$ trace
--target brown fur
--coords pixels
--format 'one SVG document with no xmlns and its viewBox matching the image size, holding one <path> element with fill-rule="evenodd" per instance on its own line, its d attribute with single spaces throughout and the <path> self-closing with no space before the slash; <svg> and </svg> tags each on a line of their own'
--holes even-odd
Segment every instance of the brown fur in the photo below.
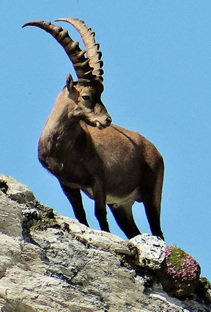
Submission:
<svg viewBox="0 0 211 312">
<path fill-rule="evenodd" d="M 105 107 L 101 102 L 97 93 L 92 87 L 82 87 L 77 84 L 73 85 L 70 77 L 67 84 L 59 96 L 52 113 L 49 118 L 40 139 L 39 148 L 39 158 L 42 164 L 58 178 L 65 193 L 72 205 L 76 216 L 80 222 L 88 225 L 81 199 L 80 190 L 84 191 L 87 195 L 95 200 L 95 214 L 102 230 L 109 231 L 106 215 L 106 203 L 108 204 L 117 222 L 128 238 L 132 237 L 140 233 L 133 219 L 132 212 L 132 206 L 135 201 L 144 203 L 152 233 L 164 238 L 160 227 L 160 207 L 163 177 L 163 158 L 151 142 L 136 132 L 127 130 L 115 125 L 110 125 L 110 117 Z"/>
</svg>

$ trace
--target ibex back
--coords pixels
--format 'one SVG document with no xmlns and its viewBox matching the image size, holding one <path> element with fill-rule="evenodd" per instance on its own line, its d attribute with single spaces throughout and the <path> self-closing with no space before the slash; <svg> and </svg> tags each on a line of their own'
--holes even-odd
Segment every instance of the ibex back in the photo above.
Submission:
<svg viewBox="0 0 211 312">
<path fill-rule="evenodd" d="M 141 234 L 133 219 L 132 208 L 135 201 L 144 203 L 145 209 L 152 233 L 163 238 L 160 222 L 161 199 L 164 169 L 163 158 L 153 144 L 138 133 L 124 129 L 115 125 L 111 125 L 111 118 L 101 100 L 101 95 L 103 91 L 103 74 L 101 57 L 102 53 L 99 50 L 99 46 L 95 41 L 94 33 L 81 20 L 70 18 L 63 18 L 59 21 L 65 21 L 73 25 L 79 32 L 86 47 L 86 52 L 80 49 L 78 43 L 72 40 L 67 31 L 48 22 L 40 21 L 32 21 L 23 26 L 37 26 L 50 33 L 62 45 L 73 64 L 79 81 L 73 82 L 72 76 L 68 75 L 65 86 L 59 96 L 43 131 L 39 143 L 39 159 L 43 166 L 58 178 L 64 192 L 72 205 L 76 218 L 82 223 L 88 226 L 86 215 L 83 207 L 80 189 L 95 201 L 95 214 L 103 231 L 110 231 L 107 219 L 106 203 L 109 206 L 118 224 L 128 238 Z"/>
</svg>

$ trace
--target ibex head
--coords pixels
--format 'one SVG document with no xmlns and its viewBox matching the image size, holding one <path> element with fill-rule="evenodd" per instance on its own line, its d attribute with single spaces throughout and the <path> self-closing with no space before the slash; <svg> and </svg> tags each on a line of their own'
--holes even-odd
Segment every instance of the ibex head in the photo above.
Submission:
<svg viewBox="0 0 211 312">
<path fill-rule="evenodd" d="M 78 42 L 72 40 L 67 31 L 61 27 L 45 21 L 32 21 L 27 23 L 22 27 L 29 26 L 36 26 L 48 32 L 59 42 L 66 52 L 74 67 L 78 80 L 79 81 L 74 82 L 72 77 L 69 73 L 66 80 L 66 85 L 61 94 L 60 95 L 61 99 L 71 106 L 71 113 L 76 117 L 84 121 L 89 125 L 97 127 L 101 129 L 108 127 L 111 123 L 111 118 L 101 100 L 101 95 L 103 91 L 103 71 L 102 69 L 103 63 L 101 59 L 102 55 L 101 51 L 99 49 L 99 44 L 96 43 L 95 39 L 95 35 L 91 28 L 88 28 L 83 21 L 75 18 L 60 18 L 55 21 L 64 21 L 70 23 L 77 29 L 81 36 L 86 48 L 86 51 L 81 50 Z"/>
</svg>

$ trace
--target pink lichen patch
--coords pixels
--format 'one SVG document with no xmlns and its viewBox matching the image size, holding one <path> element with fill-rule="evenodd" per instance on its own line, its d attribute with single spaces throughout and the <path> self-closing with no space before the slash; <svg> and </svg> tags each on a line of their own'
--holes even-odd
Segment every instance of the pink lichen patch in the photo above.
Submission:
<svg viewBox="0 0 211 312">
<path fill-rule="evenodd" d="M 199 266 L 196 260 L 190 255 L 186 253 L 181 249 L 177 247 L 171 246 L 166 246 L 166 272 L 168 275 L 172 275 L 173 278 L 181 280 L 195 280 L 197 277 L 199 273 Z"/>
<path fill-rule="evenodd" d="M 165 250 L 166 256 L 165 260 L 161 269 L 158 274 L 160 278 L 162 284 L 165 291 L 174 295 L 178 297 L 190 295 L 194 290 L 198 283 L 200 274 L 200 267 L 196 260 L 190 255 L 181 249 L 175 246 L 169 246 L 167 245 Z"/>
</svg>

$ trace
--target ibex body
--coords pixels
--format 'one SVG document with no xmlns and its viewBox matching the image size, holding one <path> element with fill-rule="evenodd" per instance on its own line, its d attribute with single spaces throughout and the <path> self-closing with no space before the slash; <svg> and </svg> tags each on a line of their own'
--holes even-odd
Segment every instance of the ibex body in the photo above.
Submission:
<svg viewBox="0 0 211 312">
<path fill-rule="evenodd" d="M 44 129 L 39 142 L 39 158 L 42 164 L 58 178 L 62 188 L 72 205 L 75 215 L 80 222 L 88 226 L 85 211 L 83 207 L 80 189 L 95 201 L 95 214 L 102 230 L 109 231 L 107 219 L 106 204 L 108 204 L 118 224 L 129 239 L 140 233 L 133 219 L 132 208 L 135 201 L 144 203 L 147 216 L 153 235 L 157 235 L 163 238 L 160 222 L 161 199 L 164 167 L 162 157 L 155 146 L 137 132 L 127 130 L 115 125 L 111 125 L 111 118 L 100 99 L 103 88 L 101 52 L 95 41 L 93 32 L 85 26 L 83 22 L 76 19 L 65 18 L 61 20 L 71 23 L 80 33 L 87 49 L 87 58 L 85 58 L 84 53 L 63 29 L 52 24 L 41 21 L 30 22 L 25 25 L 37 26 L 52 34 L 64 48 L 73 63 L 78 79 L 75 83 L 70 74 L 67 78 L 66 85 L 58 97 L 57 101 Z"/>
</svg>

